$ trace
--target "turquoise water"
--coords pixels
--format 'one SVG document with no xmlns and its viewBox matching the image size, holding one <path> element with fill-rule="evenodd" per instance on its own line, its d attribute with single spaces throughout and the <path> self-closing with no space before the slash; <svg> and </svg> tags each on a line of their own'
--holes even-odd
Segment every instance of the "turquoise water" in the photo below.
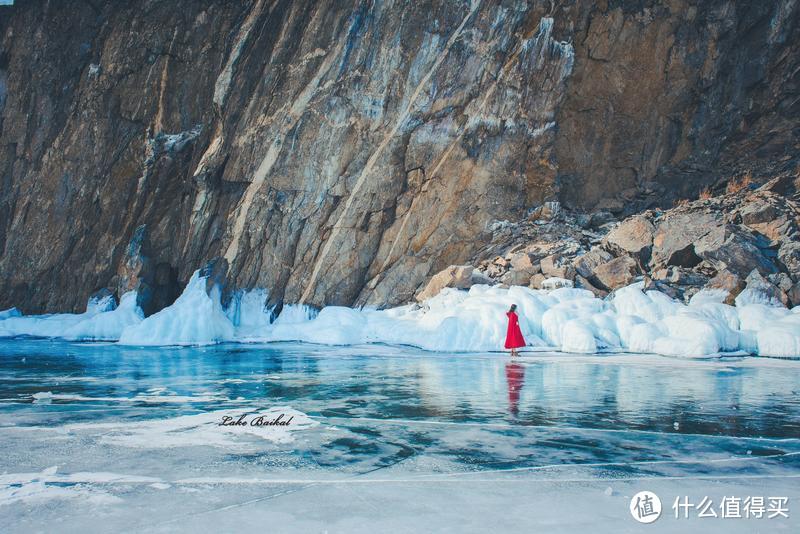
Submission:
<svg viewBox="0 0 800 534">
<path fill-rule="evenodd" d="M 520 491 L 539 494 L 543 483 L 558 482 L 563 496 L 595 487 L 598 499 L 623 500 L 630 483 L 701 480 L 731 485 L 757 476 L 767 491 L 796 487 L 800 468 L 800 366 L 797 362 L 751 358 L 687 361 L 640 355 L 575 356 L 559 354 L 528 354 L 514 361 L 505 354 L 447 354 L 376 345 L 338 348 L 302 344 L 236 345 L 158 349 L 20 339 L 0 342 L 0 474 L 0 510 L 20 532 L 59 524 L 62 529 L 87 531 L 86 513 L 101 513 L 107 525 L 149 531 L 189 528 L 190 516 L 208 512 L 209 520 L 190 527 L 241 528 L 229 507 L 283 519 L 285 531 L 358 531 L 360 526 L 388 520 L 380 510 L 390 504 L 398 515 L 383 527 L 414 530 L 430 503 L 481 515 L 469 524 L 479 527 L 482 520 L 512 527 L 541 525 L 543 516 L 509 516 L 505 505 L 481 511 L 469 502 L 504 503 Z M 279 412 L 305 414 L 315 426 L 287 427 L 286 434 L 226 434 L 218 425 L 224 416 L 248 418 L 277 407 Z M 613 530 L 636 527 L 622 505 L 606 512 Z M 421 501 L 406 494 L 424 495 L 414 484 L 436 482 L 440 488 Z M 770 528 L 793 527 L 792 520 L 770 522 Z M 457 494 L 441 487 L 461 479 Z M 326 509 L 313 493 L 326 492 Z"/>
</svg>

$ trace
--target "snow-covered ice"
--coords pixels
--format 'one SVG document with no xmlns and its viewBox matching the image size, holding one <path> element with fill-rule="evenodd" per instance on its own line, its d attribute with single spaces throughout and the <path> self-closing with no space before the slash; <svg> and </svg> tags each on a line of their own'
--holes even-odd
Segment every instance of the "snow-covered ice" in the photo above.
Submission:
<svg viewBox="0 0 800 534">
<path fill-rule="evenodd" d="M 379 343 L 416 346 L 425 350 L 470 352 L 493 351 L 502 348 L 506 327 L 505 312 L 512 302 L 519 306 L 521 331 L 532 348 L 587 354 L 612 351 L 661 354 L 676 357 L 707 357 L 729 352 L 775 357 L 800 357 L 800 311 L 746 297 L 738 300 L 736 307 L 723 304 L 725 295 L 718 291 L 701 291 L 686 305 L 656 291 L 644 291 L 642 282 L 620 289 L 604 300 L 585 290 L 568 287 L 538 291 L 520 286 L 505 288 L 476 285 L 468 290 L 446 289 L 421 305 L 414 304 L 383 310 L 327 306 L 318 312 L 304 305 L 286 305 L 276 320 L 272 308 L 267 307 L 268 291 L 261 289 L 237 292 L 225 308 L 221 305 L 219 287 L 206 288 L 206 281 L 197 270 L 176 303 L 145 319 L 137 306 L 134 292 L 124 295 L 118 308 L 112 302 L 90 303 L 85 313 L 36 316 L 14 316 L 14 312 L 3 312 L 0 321 L 0 337 L 27 335 L 82 340 L 117 340 L 124 345 L 191 345 L 227 342 L 262 342 L 295 341 L 333 345 Z"/>
</svg>

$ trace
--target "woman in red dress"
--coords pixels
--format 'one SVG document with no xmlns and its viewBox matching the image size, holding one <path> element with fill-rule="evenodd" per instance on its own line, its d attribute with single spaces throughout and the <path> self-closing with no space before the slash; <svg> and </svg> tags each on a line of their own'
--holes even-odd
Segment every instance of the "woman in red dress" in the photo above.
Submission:
<svg viewBox="0 0 800 534">
<path fill-rule="evenodd" d="M 507 312 L 508 322 L 507 334 L 505 344 L 505 349 L 511 349 L 511 356 L 517 356 L 517 348 L 524 347 L 526 343 L 522 335 L 519 325 L 519 319 L 516 313 L 517 304 L 512 304 L 509 311 Z"/>
</svg>

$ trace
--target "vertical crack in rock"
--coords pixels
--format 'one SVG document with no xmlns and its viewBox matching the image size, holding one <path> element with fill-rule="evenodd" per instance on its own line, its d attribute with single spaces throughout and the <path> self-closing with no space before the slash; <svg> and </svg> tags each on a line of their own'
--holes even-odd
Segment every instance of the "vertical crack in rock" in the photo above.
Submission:
<svg viewBox="0 0 800 534">
<path fill-rule="evenodd" d="M 464 28 L 480 6 L 482 0 L 472 0 L 470 10 L 453 33 L 431 67 L 414 90 L 407 104 L 395 122 L 394 126 L 384 137 L 382 141 L 368 159 L 346 201 L 342 212 L 334 224 L 330 235 L 324 243 L 321 251 L 315 261 L 310 278 L 303 292 L 299 302 L 303 304 L 308 300 L 314 288 L 321 269 L 342 227 L 341 223 L 348 215 L 352 204 L 375 164 L 383 151 L 407 120 L 418 97 L 427 84 L 431 77 L 445 58 L 453 45 L 460 36 Z"/>
<path fill-rule="evenodd" d="M 261 189 L 268 174 L 277 160 L 283 146 L 283 142 L 298 122 L 309 103 L 319 89 L 320 82 L 330 69 L 334 60 L 340 53 L 342 46 L 341 42 L 323 61 L 313 78 L 303 89 L 293 102 L 284 116 L 280 121 L 279 129 L 254 175 L 252 181 L 248 187 L 238 208 L 231 235 L 231 239 L 224 256 L 232 265 L 239 251 L 239 243 L 242 236 L 247 215 L 256 193 Z"/>
<path fill-rule="evenodd" d="M 220 110 L 224 105 L 225 101 L 228 95 L 232 79 L 233 69 L 247 43 L 252 30 L 262 11 L 263 5 L 263 0 L 256 0 L 256 2 L 239 30 L 225 65 L 217 78 L 214 88 L 213 102 Z"/>
<path fill-rule="evenodd" d="M 512 67 L 519 59 L 520 55 L 531 47 L 535 49 L 536 69 L 541 69 L 545 60 L 545 52 L 550 44 L 559 46 L 564 63 L 560 68 L 558 83 L 562 82 L 572 71 L 573 52 L 571 46 L 567 43 L 555 43 L 552 39 L 553 18 L 545 17 L 540 20 L 539 25 L 527 35 L 522 37 L 489 86 L 486 91 L 476 110 L 472 113 L 467 112 L 469 119 L 464 125 L 460 127 L 457 135 L 444 151 L 430 173 L 428 180 L 432 180 L 436 178 L 440 170 L 458 144 L 462 142 L 465 134 L 481 120 L 491 99 L 498 87 Z M 369 289 L 374 290 L 381 280 L 381 276 L 392 261 L 395 250 L 404 232 L 419 197 L 414 196 L 403 218 L 386 256 L 380 268 L 369 284 Z M 555 122 L 549 122 L 543 126 L 528 132 L 531 138 L 540 136 L 546 131 L 555 126 Z M 441 220 L 442 212 L 438 213 L 437 219 Z M 530 35 L 535 31 L 535 35 Z"/>
</svg>

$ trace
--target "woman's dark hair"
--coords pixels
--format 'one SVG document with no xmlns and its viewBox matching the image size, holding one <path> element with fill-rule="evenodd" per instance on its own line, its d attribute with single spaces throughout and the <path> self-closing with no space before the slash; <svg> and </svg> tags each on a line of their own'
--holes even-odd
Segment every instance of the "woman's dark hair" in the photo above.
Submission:
<svg viewBox="0 0 800 534">
<path fill-rule="evenodd" d="M 512 311 L 512 312 L 516 310 L 517 306 L 516 304 L 511 304 L 510 311 Z"/>
</svg>

